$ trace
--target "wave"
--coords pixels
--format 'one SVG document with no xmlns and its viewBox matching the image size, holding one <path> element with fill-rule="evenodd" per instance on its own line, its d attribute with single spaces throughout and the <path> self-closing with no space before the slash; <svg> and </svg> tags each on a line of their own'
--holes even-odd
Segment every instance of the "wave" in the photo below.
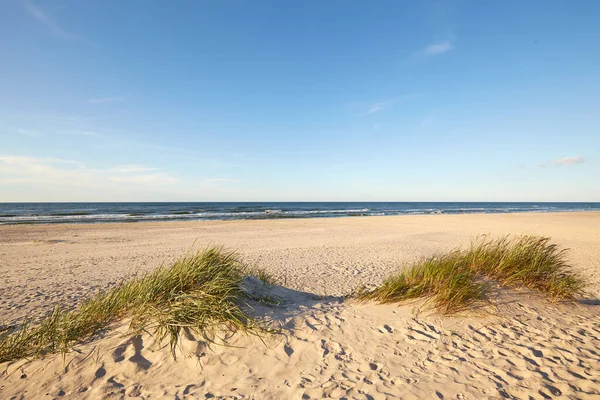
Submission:
<svg viewBox="0 0 600 400">
<path fill-rule="evenodd" d="M 325 210 L 310 210 L 286 211 L 283 213 L 292 214 L 304 215 L 315 214 L 328 214 L 351 213 L 363 213 L 371 211 L 369 208 L 364 208 L 362 209 L 347 209 Z"/>
<path fill-rule="evenodd" d="M 176 219 L 180 217 L 179 215 L 165 215 L 161 214 L 157 215 L 148 215 L 132 213 L 130 214 L 72 214 L 62 215 L 58 214 L 15 216 L 6 218 L 2 218 L 2 222 L 47 222 L 88 221 L 115 221 L 124 220 L 147 219 Z"/>
<path fill-rule="evenodd" d="M 51 213 L 48 215 L 53 216 L 76 216 L 87 215 L 91 215 L 91 212 L 83 211 L 75 211 L 71 212 L 67 212 Z"/>
<path fill-rule="evenodd" d="M 537 205 L 497 203 L 492 205 L 478 204 L 439 204 L 423 203 L 422 208 L 417 204 L 385 204 L 379 206 L 375 203 L 369 203 L 370 207 L 361 208 L 348 204 L 349 208 L 344 208 L 342 204 L 331 207 L 325 202 L 322 207 L 288 205 L 284 203 L 231 207 L 218 204 L 214 206 L 191 206 L 183 205 L 177 208 L 156 206 L 152 204 L 132 207 L 128 209 L 119 204 L 111 207 L 92 209 L 80 207 L 76 210 L 63 207 L 45 210 L 41 208 L 29 207 L 22 209 L 5 208 L 0 216 L 0 224 L 73 223 L 118 222 L 197 220 L 223 220 L 266 219 L 369 216 L 480 213 L 507 213 L 530 212 L 540 213 L 555 211 L 575 211 L 600 210 L 600 203 L 563 206 L 551 204 L 541 204 Z"/>
<path fill-rule="evenodd" d="M 43 215 L 38 214 L 22 215 L 7 214 L 0 217 L 0 222 L 8 223 L 63 222 L 77 222 L 110 221 L 141 220 L 184 219 L 228 218 L 242 219 L 246 217 L 266 217 L 283 215 L 290 216 L 338 214 L 366 213 L 370 211 L 367 207 L 363 209 L 356 209 L 316 210 L 288 210 L 284 211 L 278 209 L 258 211 L 236 211 L 214 212 L 173 212 L 169 214 L 119 213 L 96 214 L 86 213 L 54 213 Z"/>
</svg>

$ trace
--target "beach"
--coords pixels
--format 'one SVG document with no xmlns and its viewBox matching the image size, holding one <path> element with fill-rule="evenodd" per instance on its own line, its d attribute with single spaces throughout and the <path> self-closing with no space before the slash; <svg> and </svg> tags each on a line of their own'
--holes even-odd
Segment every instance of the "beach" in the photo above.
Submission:
<svg viewBox="0 0 600 400">
<path fill-rule="evenodd" d="M 12 225 L 0 225 L 0 324 L 10 326 L 25 318 L 37 319 L 55 306 L 76 307 L 80 301 L 133 275 L 167 265 L 184 254 L 215 244 L 236 252 L 245 263 L 266 269 L 278 280 L 277 294 L 286 300 L 282 308 L 256 310 L 281 324 L 283 334 L 261 340 L 243 335 L 233 338 L 235 347 L 209 346 L 200 338 L 188 337 L 182 342 L 181 357 L 174 361 L 168 349 L 152 349 L 150 336 L 127 337 L 125 325 L 115 327 L 104 338 L 77 345 L 65 358 L 53 354 L 39 360 L 1 364 L 0 396 L 91 398 L 109 397 L 158 398 L 382 398 L 559 398 L 600 398 L 600 212 L 448 215 L 415 215 L 262 220 Z M 552 304 L 530 291 L 511 290 L 494 313 L 453 317 L 419 313 L 414 304 L 400 305 L 361 304 L 343 299 L 360 285 L 376 285 L 408 263 L 462 246 L 485 234 L 492 236 L 529 234 L 545 236 L 569 251 L 568 259 L 590 284 L 585 301 L 572 305 Z"/>
</svg>

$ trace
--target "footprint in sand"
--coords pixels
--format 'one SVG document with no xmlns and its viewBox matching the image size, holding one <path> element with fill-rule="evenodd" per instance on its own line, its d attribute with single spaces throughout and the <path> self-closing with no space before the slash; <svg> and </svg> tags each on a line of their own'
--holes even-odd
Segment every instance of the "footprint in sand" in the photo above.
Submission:
<svg viewBox="0 0 600 400">
<path fill-rule="evenodd" d="M 106 369 L 103 367 L 105 366 L 102 366 L 96 370 L 95 375 L 95 379 L 99 379 L 105 376 L 106 374 Z"/>
<path fill-rule="evenodd" d="M 286 344 L 285 346 L 284 344 L 284 350 L 288 357 L 292 357 L 291 356 L 294 352 L 293 348 L 290 346 Z"/>
<path fill-rule="evenodd" d="M 421 330 L 410 327 L 409 328 L 410 334 L 407 335 L 407 338 L 413 340 L 423 341 L 428 342 L 435 341 L 439 339 L 439 335 L 438 335 L 434 333 L 430 334 L 425 332 Z"/>
<path fill-rule="evenodd" d="M 139 368 L 145 370 L 149 369 L 153 363 L 142 355 L 142 351 L 144 348 L 143 339 L 139 336 L 135 336 L 125 343 L 118 346 L 112 354 L 114 362 L 117 363 L 122 362 L 125 358 L 127 352 L 130 352 L 130 348 L 133 347 L 133 354 L 127 359 L 131 362 L 135 364 Z"/>
</svg>

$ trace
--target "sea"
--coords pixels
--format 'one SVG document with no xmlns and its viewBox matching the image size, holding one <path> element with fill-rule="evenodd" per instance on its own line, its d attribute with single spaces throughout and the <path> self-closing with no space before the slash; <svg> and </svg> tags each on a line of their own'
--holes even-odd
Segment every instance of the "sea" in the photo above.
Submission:
<svg viewBox="0 0 600 400">
<path fill-rule="evenodd" d="M 505 202 L 155 202 L 87 203 L 0 203 L 0 225 L 13 224 L 86 223 L 163 221 L 235 220 L 301 218 L 324 218 L 399 215 L 445 214 L 499 213 L 600 211 L 600 202 L 591 203 Z"/>
</svg>

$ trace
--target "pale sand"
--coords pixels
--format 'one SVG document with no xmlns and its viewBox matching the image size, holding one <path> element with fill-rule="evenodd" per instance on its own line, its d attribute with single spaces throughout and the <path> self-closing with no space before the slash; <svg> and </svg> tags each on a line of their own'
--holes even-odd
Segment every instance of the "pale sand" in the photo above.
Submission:
<svg viewBox="0 0 600 400">
<path fill-rule="evenodd" d="M 283 335 L 271 337 L 264 343 L 254 338 L 236 337 L 233 341 L 242 348 L 213 346 L 210 350 L 200 339 L 188 338 L 183 341 L 183 355 L 175 363 L 167 349 L 151 351 L 151 337 L 125 338 L 123 325 L 101 339 L 77 346 L 66 358 L 51 355 L 41 360 L 0 365 L 0 399 L 22 394 L 24 398 L 61 397 L 74 398 L 129 397 L 152 398 L 203 398 L 207 397 L 272 399 L 301 398 L 527 398 L 563 397 L 600 399 L 600 213 L 558 213 L 552 214 L 449 215 L 255 221 L 75 225 L 0 226 L 0 320 L 9 325 L 24 316 L 35 317 L 59 302 L 75 305 L 78 300 L 134 272 L 148 270 L 177 257 L 190 248 L 220 243 L 239 252 L 243 259 L 271 271 L 289 289 L 275 288 L 287 301 L 278 309 L 258 308 L 258 315 L 268 315 L 283 327 Z M 414 305 L 398 306 L 357 305 L 334 297 L 317 298 L 304 292 L 333 296 L 350 292 L 358 283 L 374 284 L 404 263 L 467 243 L 477 235 L 482 234 L 537 234 L 551 237 L 561 246 L 571 248 L 569 259 L 590 281 L 588 304 L 552 305 L 527 292 L 503 294 L 496 316 L 476 316 L 449 319 L 433 315 L 415 315 Z"/>
</svg>

